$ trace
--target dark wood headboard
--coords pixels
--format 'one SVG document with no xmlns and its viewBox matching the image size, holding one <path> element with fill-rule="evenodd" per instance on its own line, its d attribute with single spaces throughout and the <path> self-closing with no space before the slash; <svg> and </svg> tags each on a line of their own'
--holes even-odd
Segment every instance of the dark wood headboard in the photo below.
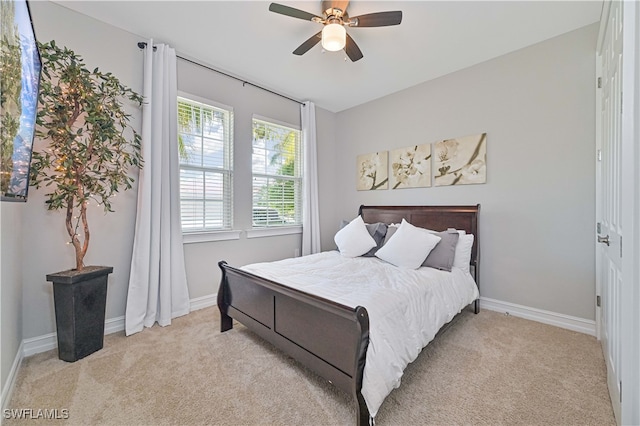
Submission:
<svg viewBox="0 0 640 426">
<path fill-rule="evenodd" d="M 478 219 L 480 208 L 480 204 L 471 206 L 369 206 L 361 205 L 358 212 L 366 223 L 384 222 L 388 224 L 395 223 L 400 224 L 403 218 L 412 225 L 437 231 L 441 231 L 451 228 L 462 230 L 474 235 L 474 241 L 470 264 L 477 267 L 479 258 L 479 246 Z"/>
</svg>

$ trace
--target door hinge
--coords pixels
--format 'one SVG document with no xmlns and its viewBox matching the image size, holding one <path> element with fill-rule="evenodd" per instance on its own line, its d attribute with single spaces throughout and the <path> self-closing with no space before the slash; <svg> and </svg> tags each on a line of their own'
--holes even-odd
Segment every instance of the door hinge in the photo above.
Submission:
<svg viewBox="0 0 640 426">
<path fill-rule="evenodd" d="M 603 78 L 599 77 L 597 79 L 597 88 L 602 88 L 602 79 Z"/>
<path fill-rule="evenodd" d="M 620 398 L 620 403 L 622 403 L 622 381 L 620 381 L 620 390 L 619 388 L 620 392 L 619 390 Z"/>
<path fill-rule="evenodd" d="M 597 149 L 597 161 L 600 162 L 602 161 L 602 153 L 601 149 Z"/>
<path fill-rule="evenodd" d="M 601 297 L 602 296 L 598 295 L 596 297 L 596 303 L 597 307 L 601 307 Z"/>
<path fill-rule="evenodd" d="M 600 234 L 601 234 L 601 230 L 602 226 L 601 227 L 601 222 L 597 222 L 597 233 Z"/>
<path fill-rule="evenodd" d="M 620 258 L 622 258 L 623 254 L 622 238 L 622 234 L 619 239 L 620 249 Z"/>
</svg>

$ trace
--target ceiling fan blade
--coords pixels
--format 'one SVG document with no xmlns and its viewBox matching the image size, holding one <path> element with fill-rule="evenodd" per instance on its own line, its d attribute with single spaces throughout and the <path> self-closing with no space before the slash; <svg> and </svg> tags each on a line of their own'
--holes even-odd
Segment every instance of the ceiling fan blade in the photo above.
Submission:
<svg viewBox="0 0 640 426">
<path fill-rule="evenodd" d="M 402 22 L 402 11 L 390 11 L 386 12 L 381 12 L 362 15 L 349 18 L 349 26 L 354 27 L 376 27 L 398 25 Z"/>
<path fill-rule="evenodd" d="M 273 12 L 288 16 L 293 17 L 300 19 L 312 21 L 314 17 L 315 18 L 322 20 L 322 18 L 315 15 L 311 13 L 294 8 L 287 6 L 275 3 L 270 3 L 269 10 Z"/>
<path fill-rule="evenodd" d="M 298 55 L 302 55 L 312 48 L 313 47 L 319 42 L 321 41 L 321 36 L 322 32 L 320 31 L 301 44 L 297 49 L 293 51 L 293 54 Z"/>
<path fill-rule="evenodd" d="M 363 55 L 361 51 L 351 36 L 347 32 L 346 37 L 346 43 L 344 49 L 347 55 L 351 60 L 353 62 L 357 61 L 363 57 Z"/>
</svg>

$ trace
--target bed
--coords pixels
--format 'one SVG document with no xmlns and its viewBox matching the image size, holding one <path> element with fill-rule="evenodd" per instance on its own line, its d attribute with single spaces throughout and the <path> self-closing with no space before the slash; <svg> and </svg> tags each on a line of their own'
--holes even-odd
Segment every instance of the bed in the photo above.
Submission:
<svg viewBox="0 0 640 426">
<path fill-rule="evenodd" d="M 380 396 L 373 398 L 367 381 L 373 374 L 374 363 L 366 356 L 374 353 L 374 345 L 368 353 L 371 338 L 374 343 L 378 328 L 370 329 L 370 313 L 367 308 L 346 297 L 329 298 L 318 295 L 304 287 L 298 288 L 291 287 L 294 274 L 280 276 L 269 273 L 269 268 L 234 267 L 221 260 L 219 264 L 222 274 L 217 302 L 221 315 L 221 333 L 232 329 L 234 319 L 277 347 L 340 389 L 352 395 L 356 404 L 358 425 L 367 425 L 381 403 Z M 478 220 L 480 205 L 470 206 L 361 206 L 358 213 L 366 223 L 399 223 L 404 219 L 415 226 L 438 231 L 454 228 L 474 235 L 469 264 L 469 273 L 479 288 L 479 243 Z M 319 265 L 328 262 L 329 268 L 336 268 L 333 275 L 339 274 L 340 255 L 335 252 L 312 255 Z M 370 261 L 358 260 L 361 264 L 384 269 L 383 261 L 375 259 Z M 475 313 L 480 312 L 476 286 L 475 300 L 470 302 Z M 449 273 L 438 271 L 425 271 L 446 278 L 446 274 L 461 273 L 453 270 Z M 417 355 L 422 348 L 434 336 L 427 336 L 425 341 L 409 359 Z M 295 270 L 297 264 L 292 260 L 282 262 Z M 379 324 L 370 305 L 374 325 Z M 445 323 L 450 324 L 451 318 L 447 318 Z M 377 316 L 380 307 L 375 307 Z M 455 314 L 461 309 L 456 307 Z M 389 300 L 393 299 L 390 291 Z"/>
</svg>

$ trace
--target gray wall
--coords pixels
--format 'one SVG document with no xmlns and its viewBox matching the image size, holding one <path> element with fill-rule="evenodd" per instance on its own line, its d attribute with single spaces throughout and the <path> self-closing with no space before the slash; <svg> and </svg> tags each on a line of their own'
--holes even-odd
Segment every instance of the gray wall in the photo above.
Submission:
<svg viewBox="0 0 640 426">
<path fill-rule="evenodd" d="M 0 358 L 1 362 L 0 389 L 3 390 L 23 337 L 22 326 L 22 295 L 23 283 L 22 270 L 23 224 L 22 217 L 26 206 L 22 203 L 1 202 L 0 207 L 0 245 L 0 317 Z"/>
<path fill-rule="evenodd" d="M 595 291 L 594 250 L 595 174 L 594 170 L 595 144 L 595 48 L 598 28 L 595 24 L 495 59 L 339 113 L 337 118 L 334 160 L 337 185 L 333 202 L 323 207 L 321 215 L 336 214 L 345 219 L 355 216 L 359 204 L 481 204 L 481 295 L 485 297 L 593 320 Z M 420 144 L 483 132 L 487 132 L 487 183 L 482 185 L 356 192 L 355 160 L 357 155 Z M 333 222 L 334 230 L 324 229 L 325 233 L 335 232 L 339 223 Z"/>
<path fill-rule="evenodd" d="M 318 181 L 320 216 L 321 246 L 323 251 L 335 249 L 335 244 L 333 238 L 336 231 L 336 226 L 341 220 L 341 213 L 337 206 L 339 193 L 343 185 L 339 180 L 339 175 L 336 171 L 336 158 L 338 150 L 336 131 L 336 114 L 317 108 L 316 109 L 317 143 Z"/>
</svg>

